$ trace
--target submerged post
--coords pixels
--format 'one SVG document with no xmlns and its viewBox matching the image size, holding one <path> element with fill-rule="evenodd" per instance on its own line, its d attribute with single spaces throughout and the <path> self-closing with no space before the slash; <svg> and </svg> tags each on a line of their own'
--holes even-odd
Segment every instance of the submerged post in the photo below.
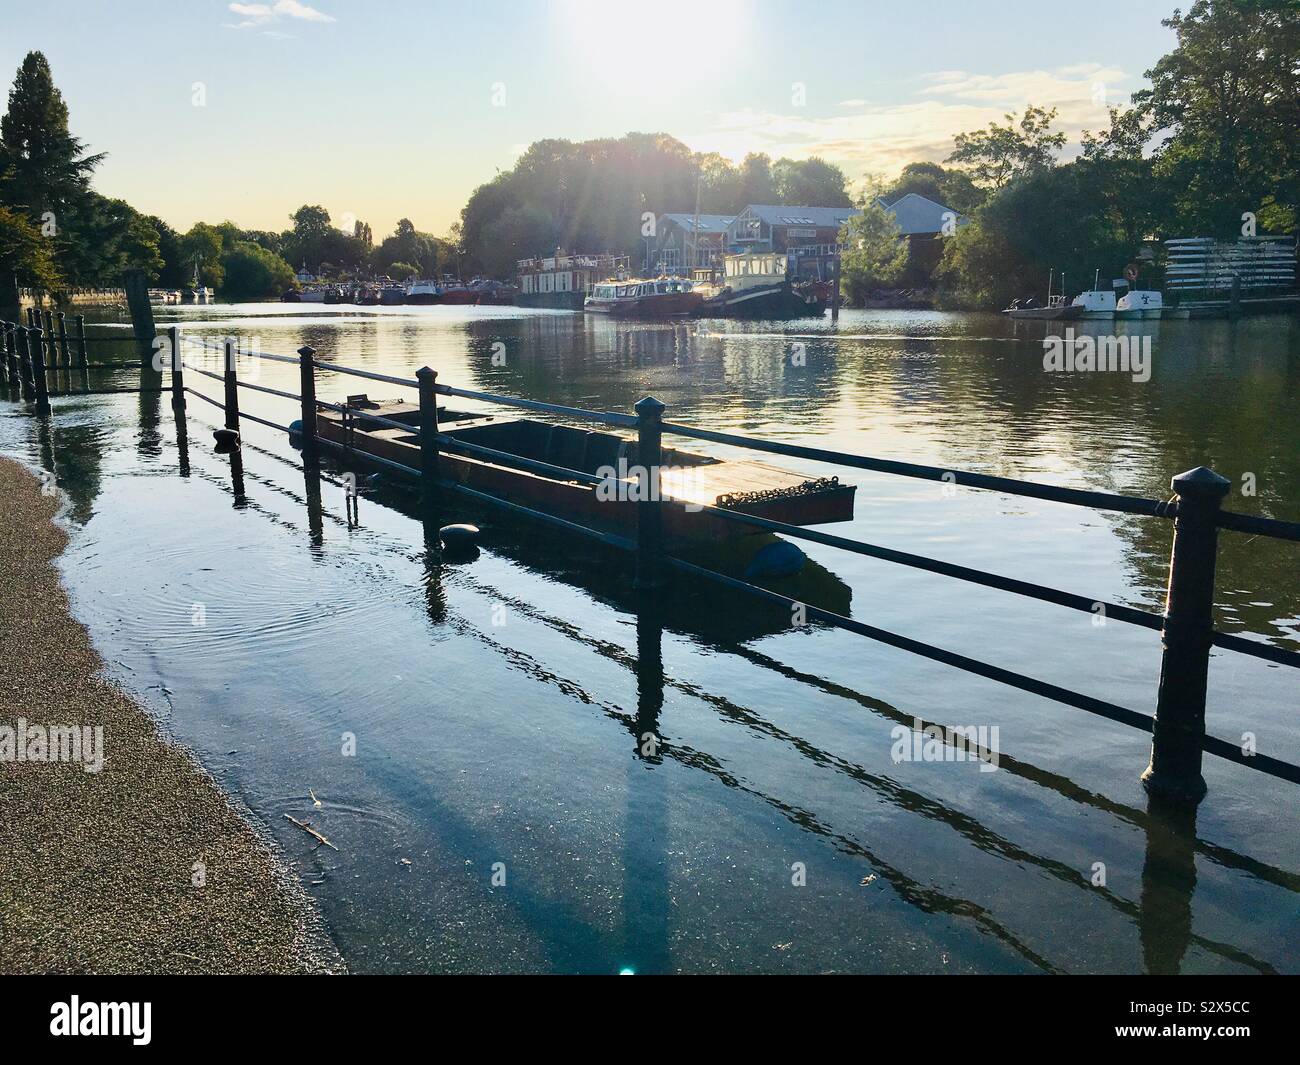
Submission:
<svg viewBox="0 0 1300 1065">
<path fill-rule="evenodd" d="M 17 389 L 21 387 L 17 349 L 17 333 L 18 327 L 16 323 L 6 323 L 5 334 L 7 382 L 10 389 Z"/>
<path fill-rule="evenodd" d="M 30 327 L 21 327 L 18 331 L 19 356 L 20 362 L 22 398 L 29 403 L 35 399 L 35 389 L 32 365 L 32 354 L 31 331 Z"/>
<path fill-rule="evenodd" d="M 171 404 L 174 412 L 178 415 L 183 415 L 186 409 L 184 390 L 182 343 L 181 327 L 173 326 L 168 329 L 170 353 L 171 388 L 172 394 Z"/>
<path fill-rule="evenodd" d="M 665 405 L 653 397 L 647 396 L 638 402 L 634 408 L 638 416 L 638 438 L 637 461 L 642 479 L 637 506 L 637 551 L 635 584 L 638 588 L 653 589 L 662 585 L 662 509 L 661 496 L 662 418 Z"/>
<path fill-rule="evenodd" d="M 225 428 L 239 432 L 239 404 L 234 341 L 229 338 L 223 341 L 224 373 Z"/>
<path fill-rule="evenodd" d="M 43 416 L 50 413 L 42 331 L 38 328 L 28 335 L 35 341 L 32 345 L 32 374 L 34 387 L 36 410 L 38 415 Z"/>
<path fill-rule="evenodd" d="M 1194 805 L 1204 797 L 1207 789 L 1201 773 L 1205 720 L 1207 677 L 1213 626 L 1212 616 L 1217 545 L 1217 515 L 1231 482 L 1204 466 L 1176 475 L 1171 481 L 1178 498 L 1162 637 L 1163 651 L 1150 764 L 1141 777 L 1148 793 Z"/>
<path fill-rule="evenodd" d="M 437 396 L 436 390 L 437 372 L 425 365 L 416 372 L 418 385 L 422 488 L 422 497 L 426 504 L 431 502 L 435 497 L 439 472 L 438 426 L 436 400 Z"/>
<path fill-rule="evenodd" d="M 317 451 L 317 414 L 315 390 L 315 377 L 314 358 L 316 351 L 312 346 L 305 346 L 298 349 L 300 372 L 301 420 L 301 443 L 304 455 L 310 458 L 315 456 Z"/>
<path fill-rule="evenodd" d="M 71 360 L 69 352 L 69 342 L 65 312 L 61 311 L 56 314 L 58 335 L 58 342 L 61 363 L 66 368 L 71 368 Z"/>
<path fill-rule="evenodd" d="M 87 354 L 85 330 L 84 315 L 78 313 L 75 317 L 78 352 L 79 367 L 83 369 L 87 368 Z"/>
<path fill-rule="evenodd" d="M 837 252 L 832 259 L 832 279 L 833 287 L 831 309 L 831 317 L 833 322 L 838 320 L 841 302 L 841 256 Z"/>
<path fill-rule="evenodd" d="M 56 335 L 54 327 L 54 313 L 48 309 L 43 312 L 43 326 L 45 341 L 45 348 L 44 355 L 47 368 L 57 368 L 58 362 L 56 343 Z"/>
</svg>

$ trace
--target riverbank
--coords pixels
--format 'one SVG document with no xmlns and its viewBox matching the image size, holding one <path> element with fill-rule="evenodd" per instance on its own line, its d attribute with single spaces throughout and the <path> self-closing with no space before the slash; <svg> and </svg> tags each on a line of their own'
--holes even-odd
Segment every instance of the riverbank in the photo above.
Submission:
<svg viewBox="0 0 1300 1065">
<path fill-rule="evenodd" d="M 0 894 L 0 971 L 103 973 L 281 973 L 342 971 L 343 965 L 321 931 L 311 901 L 293 875 L 210 777 L 181 749 L 165 740 L 147 709 L 109 681 L 84 627 L 72 617 L 54 562 L 66 546 L 66 535 L 54 522 L 58 495 L 42 493 L 40 481 L 13 461 L 0 458 L 0 654 L 4 679 L 0 686 Z M 41 761 L 43 747 L 32 736 L 54 737 L 54 726 L 72 726 L 85 741 L 80 762 Z M 18 761 L 4 729 L 18 729 L 20 718 L 26 723 L 28 760 Z M 102 768 L 95 769 L 96 735 L 102 735 Z"/>
</svg>

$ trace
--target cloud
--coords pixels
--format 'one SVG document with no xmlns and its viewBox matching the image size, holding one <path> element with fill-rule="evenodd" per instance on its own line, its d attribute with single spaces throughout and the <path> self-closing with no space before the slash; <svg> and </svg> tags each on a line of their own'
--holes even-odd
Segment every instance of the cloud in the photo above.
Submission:
<svg viewBox="0 0 1300 1065">
<path fill-rule="evenodd" d="M 258 27 L 279 22 L 284 19 L 294 19 L 302 21 L 325 23 L 336 21 L 334 17 L 294 0 L 276 0 L 276 3 L 229 3 L 228 8 L 231 13 L 241 17 L 243 21 L 233 24 L 226 24 L 228 28 L 238 29 Z"/>
<path fill-rule="evenodd" d="M 985 75 L 953 69 L 922 75 L 910 100 L 882 106 L 856 99 L 840 101 L 834 114 L 818 117 L 796 112 L 785 114 L 745 110 L 716 114 L 714 127 L 681 138 L 696 151 L 716 151 L 735 160 L 752 151 L 763 151 L 774 157 L 806 158 L 815 154 L 840 165 L 854 182 L 865 174 L 895 175 L 908 162 L 926 160 L 940 162 L 951 152 L 955 133 L 983 128 L 991 121 L 1001 122 L 1005 113 L 1022 111 L 1027 104 L 1059 109 L 1054 127 L 1067 133 L 1066 158 L 1076 154 L 1081 131 L 1108 127 L 1107 107 L 1126 103 L 1134 80 L 1120 69 L 1092 63 L 1059 68 Z"/>
</svg>

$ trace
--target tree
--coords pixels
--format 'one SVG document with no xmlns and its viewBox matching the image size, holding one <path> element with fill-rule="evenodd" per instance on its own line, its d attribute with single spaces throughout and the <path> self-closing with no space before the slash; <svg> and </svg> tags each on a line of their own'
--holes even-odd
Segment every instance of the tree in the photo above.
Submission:
<svg viewBox="0 0 1300 1065">
<path fill-rule="evenodd" d="M 927 161 L 908 163 L 898 177 L 881 191 L 880 195 L 888 203 L 893 203 L 908 193 L 916 193 L 963 214 L 968 214 L 973 211 L 983 202 L 985 195 L 974 183 L 968 174 L 960 170 L 947 168 L 937 163 Z"/>
<path fill-rule="evenodd" d="M 388 275 L 399 280 L 407 280 L 413 278 L 418 277 L 420 271 L 418 267 L 410 263 L 402 262 L 395 262 L 390 264 L 387 270 Z"/>
<path fill-rule="evenodd" d="M 1053 165 L 1054 155 L 1065 143 L 1065 133 L 1051 133 L 1051 124 L 1057 114 L 1056 108 L 1045 110 L 1029 104 L 1019 121 L 1013 113 L 1005 114 L 1006 126 L 990 122 L 987 129 L 958 134 L 954 140 L 955 148 L 946 160 L 966 167 L 975 185 L 995 190 L 1002 188 L 1015 178 Z"/>
<path fill-rule="evenodd" d="M 61 278 L 53 258 L 51 244 L 27 218 L 11 208 L 0 206 L 0 275 L 7 279 L 16 277 L 19 286 L 28 286 L 50 291 L 58 289 Z"/>
<path fill-rule="evenodd" d="M 1177 34 L 1177 46 L 1146 73 L 1152 86 L 1133 95 L 1134 104 L 1150 112 L 1155 129 L 1170 135 L 1156 153 L 1157 168 L 1176 192 L 1178 213 L 1188 231 L 1220 236 L 1238 234 L 1243 212 L 1264 212 L 1278 228 L 1294 228 L 1300 189 L 1300 146 L 1295 132 L 1300 126 L 1300 23 L 1293 0 L 1196 0 L 1185 15 L 1178 10 L 1162 23 Z"/>
<path fill-rule="evenodd" d="M 1165 180 L 1154 172 L 1152 160 L 1145 155 L 1145 148 L 1151 139 L 1149 112 L 1143 108 L 1109 109 L 1110 127 L 1096 135 L 1087 130 L 1081 134 L 1082 154 L 1075 166 L 1080 167 L 1084 180 L 1090 183 L 1097 199 L 1104 203 L 1111 222 L 1135 254 L 1142 240 L 1158 231 L 1169 214 L 1165 205 L 1172 199 Z"/>
<path fill-rule="evenodd" d="M 774 204 L 777 200 L 777 192 L 772 173 L 771 157 L 764 153 L 748 153 L 740 164 L 738 209 L 750 204 Z"/>
<path fill-rule="evenodd" d="M 186 268 L 183 272 L 186 284 L 192 280 L 193 272 L 197 269 L 201 284 L 217 289 L 223 286 L 223 270 L 221 261 L 225 243 L 224 234 L 215 226 L 201 222 L 195 224 L 181 239 L 182 254 Z"/>
<path fill-rule="evenodd" d="M 840 168 L 817 157 L 804 160 L 796 161 L 782 158 L 771 168 L 778 203 L 788 205 L 843 207 L 851 206 L 852 202 L 846 188 L 846 177 Z"/>
<path fill-rule="evenodd" d="M 281 294 L 295 283 L 294 269 L 279 256 L 251 241 L 238 241 L 223 252 L 222 263 L 224 277 L 221 291 L 223 295 L 238 299 L 253 299 Z"/>
<path fill-rule="evenodd" d="M 893 284 L 903 272 L 908 260 L 908 244 L 900 236 L 900 232 L 894 217 L 873 200 L 864 205 L 860 213 L 848 219 L 840 230 L 839 241 L 847 246 L 841 257 L 841 288 L 850 302 L 859 303 L 870 291 Z"/>
<path fill-rule="evenodd" d="M 69 133 L 67 107 L 53 80 L 49 65 L 43 53 L 29 51 L 17 73 L 4 116 L 0 118 L 0 202 L 24 210 L 33 220 L 49 212 L 57 224 L 59 215 L 89 193 L 89 176 L 103 155 L 86 155 L 84 143 Z"/>
</svg>

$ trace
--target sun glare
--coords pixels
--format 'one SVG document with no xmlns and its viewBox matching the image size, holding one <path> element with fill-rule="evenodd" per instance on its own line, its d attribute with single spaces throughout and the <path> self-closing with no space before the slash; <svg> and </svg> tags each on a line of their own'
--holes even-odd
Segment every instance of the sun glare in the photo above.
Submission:
<svg viewBox="0 0 1300 1065">
<path fill-rule="evenodd" d="M 663 93 L 688 93 L 701 82 L 712 82 L 726 72 L 722 57 L 745 30 L 741 0 L 712 0 L 709 4 L 684 0 L 659 0 L 655 4 L 611 3 L 600 0 L 565 0 L 567 34 L 577 62 L 607 89 L 617 89 L 621 84 L 644 91 L 647 86 Z"/>
</svg>

